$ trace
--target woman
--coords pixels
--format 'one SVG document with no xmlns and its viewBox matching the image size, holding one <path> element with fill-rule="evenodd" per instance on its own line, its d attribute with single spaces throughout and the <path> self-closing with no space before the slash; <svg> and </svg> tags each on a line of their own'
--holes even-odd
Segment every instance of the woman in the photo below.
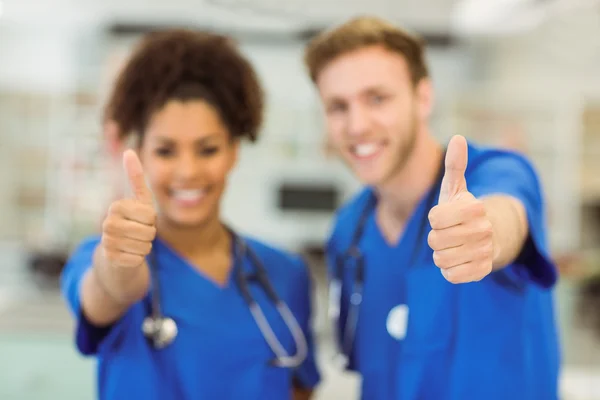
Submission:
<svg viewBox="0 0 600 400">
<path fill-rule="evenodd" d="M 99 236 L 85 241 L 72 255 L 62 276 L 62 289 L 77 322 L 76 345 L 83 354 L 98 356 L 100 399 L 216 399 L 268 400 L 272 399 L 307 398 L 319 380 L 310 327 L 310 288 L 308 271 L 301 259 L 251 239 L 239 237 L 221 221 L 219 211 L 227 177 L 236 163 L 240 139 L 256 140 L 262 118 L 263 96 L 254 70 L 227 38 L 207 33 L 176 30 L 149 35 L 140 45 L 119 77 L 106 109 L 106 118 L 118 124 L 120 132 L 133 134 L 137 140 L 137 149 L 124 152 L 124 165 L 132 190 L 132 196 L 112 203 Z M 276 308 L 262 285 L 260 265 L 283 304 Z M 249 308 L 250 297 L 257 302 L 273 332 L 269 332 L 256 307 Z M 160 319 L 152 320 L 151 315 L 168 317 L 161 330 Z M 272 340 L 280 340 L 282 349 Z M 277 354 L 282 362 L 273 362 Z"/>
</svg>

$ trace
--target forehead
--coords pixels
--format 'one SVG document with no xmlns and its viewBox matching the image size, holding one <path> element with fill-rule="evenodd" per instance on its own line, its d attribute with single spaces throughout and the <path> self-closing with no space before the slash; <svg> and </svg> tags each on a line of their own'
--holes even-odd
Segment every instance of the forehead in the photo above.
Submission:
<svg viewBox="0 0 600 400">
<path fill-rule="evenodd" d="M 321 71 L 317 83 L 321 95 L 326 99 L 351 97 L 365 91 L 380 87 L 392 89 L 401 89 L 411 86 L 410 74 L 407 62 L 402 55 L 388 50 L 381 46 L 372 46 L 353 51 L 338 57 L 332 61 Z"/>
<path fill-rule="evenodd" d="M 200 100 L 192 101 L 170 101 L 153 115 L 149 123 L 147 135 L 152 136 L 158 136 L 175 140 L 187 138 L 193 139 L 218 134 L 227 135 L 227 131 L 218 112 L 211 105 L 204 101 Z"/>
</svg>

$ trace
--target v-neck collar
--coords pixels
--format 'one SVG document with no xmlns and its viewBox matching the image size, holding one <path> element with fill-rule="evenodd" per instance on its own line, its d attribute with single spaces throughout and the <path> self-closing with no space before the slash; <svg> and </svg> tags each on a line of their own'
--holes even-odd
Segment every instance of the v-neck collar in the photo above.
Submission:
<svg viewBox="0 0 600 400">
<path fill-rule="evenodd" d="M 155 259 L 158 263 L 157 267 L 159 271 L 164 271 L 170 268 L 176 268 L 187 275 L 190 275 L 189 279 L 198 279 L 204 282 L 209 286 L 219 291 L 229 290 L 234 283 L 235 274 L 241 261 L 243 263 L 233 249 L 230 250 L 233 265 L 229 268 L 228 276 L 223 285 L 216 281 L 204 273 L 199 269 L 189 260 L 180 254 L 165 242 L 157 238 L 155 241 L 154 251 L 156 252 Z"/>
</svg>

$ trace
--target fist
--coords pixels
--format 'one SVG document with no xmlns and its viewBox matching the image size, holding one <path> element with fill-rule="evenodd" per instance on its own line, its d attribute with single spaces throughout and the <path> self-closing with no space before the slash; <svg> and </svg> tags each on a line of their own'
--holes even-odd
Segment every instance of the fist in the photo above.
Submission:
<svg viewBox="0 0 600 400">
<path fill-rule="evenodd" d="M 145 183 L 143 170 L 140 161 L 135 152 L 128 150 L 123 155 L 123 164 L 128 177 L 133 194 L 133 198 L 127 198 L 116 201 L 111 204 L 108 214 L 102 225 L 101 245 L 106 259 L 110 266 L 128 268 L 137 267 L 143 265 L 146 256 L 150 253 L 156 233 L 156 215 L 151 192 Z"/>
<path fill-rule="evenodd" d="M 432 229 L 428 237 L 428 244 L 433 249 L 433 261 L 441 270 L 444 277 L 451 283 L 463 283 L 481 280 L 492 271 L 494 255 L 493 230 L 482 201 L 476 198 L 468 191 L 465 176 L 468 159 L 468 149 L 466 139 L 461 136 L 454 136 L 448 146 L 445 162 L 445 172 L 442 182 L 438 205 L 431 209 L 428 217 Z"/>
</svg>

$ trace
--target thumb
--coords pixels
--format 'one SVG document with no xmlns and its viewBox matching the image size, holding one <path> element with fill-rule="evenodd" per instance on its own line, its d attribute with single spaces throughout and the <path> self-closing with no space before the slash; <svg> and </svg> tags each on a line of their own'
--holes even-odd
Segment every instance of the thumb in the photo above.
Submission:
<svg viewBox="0 0 600 400">
<path fill-rule="evenodd" d="M 129 181 L 131 189 L 136 199 L 146 204 L 153 205 L 153 196 L 145 181 L 145 178 L 142 166 L 138 156 L 133 150 L 129 149 L 123 153 L 123 165 Z"/>
<path fill-rule="evenodd" d="M 465 176 L 468 160 L 468 148 L 466 139 L 462 136 L 456 134 L 450 141 L 447 148 L 445 160 L 445 172 L 442 180 L 440 194 L 439 203 L 443 203 L 448 201 L 460 193 L 467 191 L 467 186 Z"/>
</svg>

